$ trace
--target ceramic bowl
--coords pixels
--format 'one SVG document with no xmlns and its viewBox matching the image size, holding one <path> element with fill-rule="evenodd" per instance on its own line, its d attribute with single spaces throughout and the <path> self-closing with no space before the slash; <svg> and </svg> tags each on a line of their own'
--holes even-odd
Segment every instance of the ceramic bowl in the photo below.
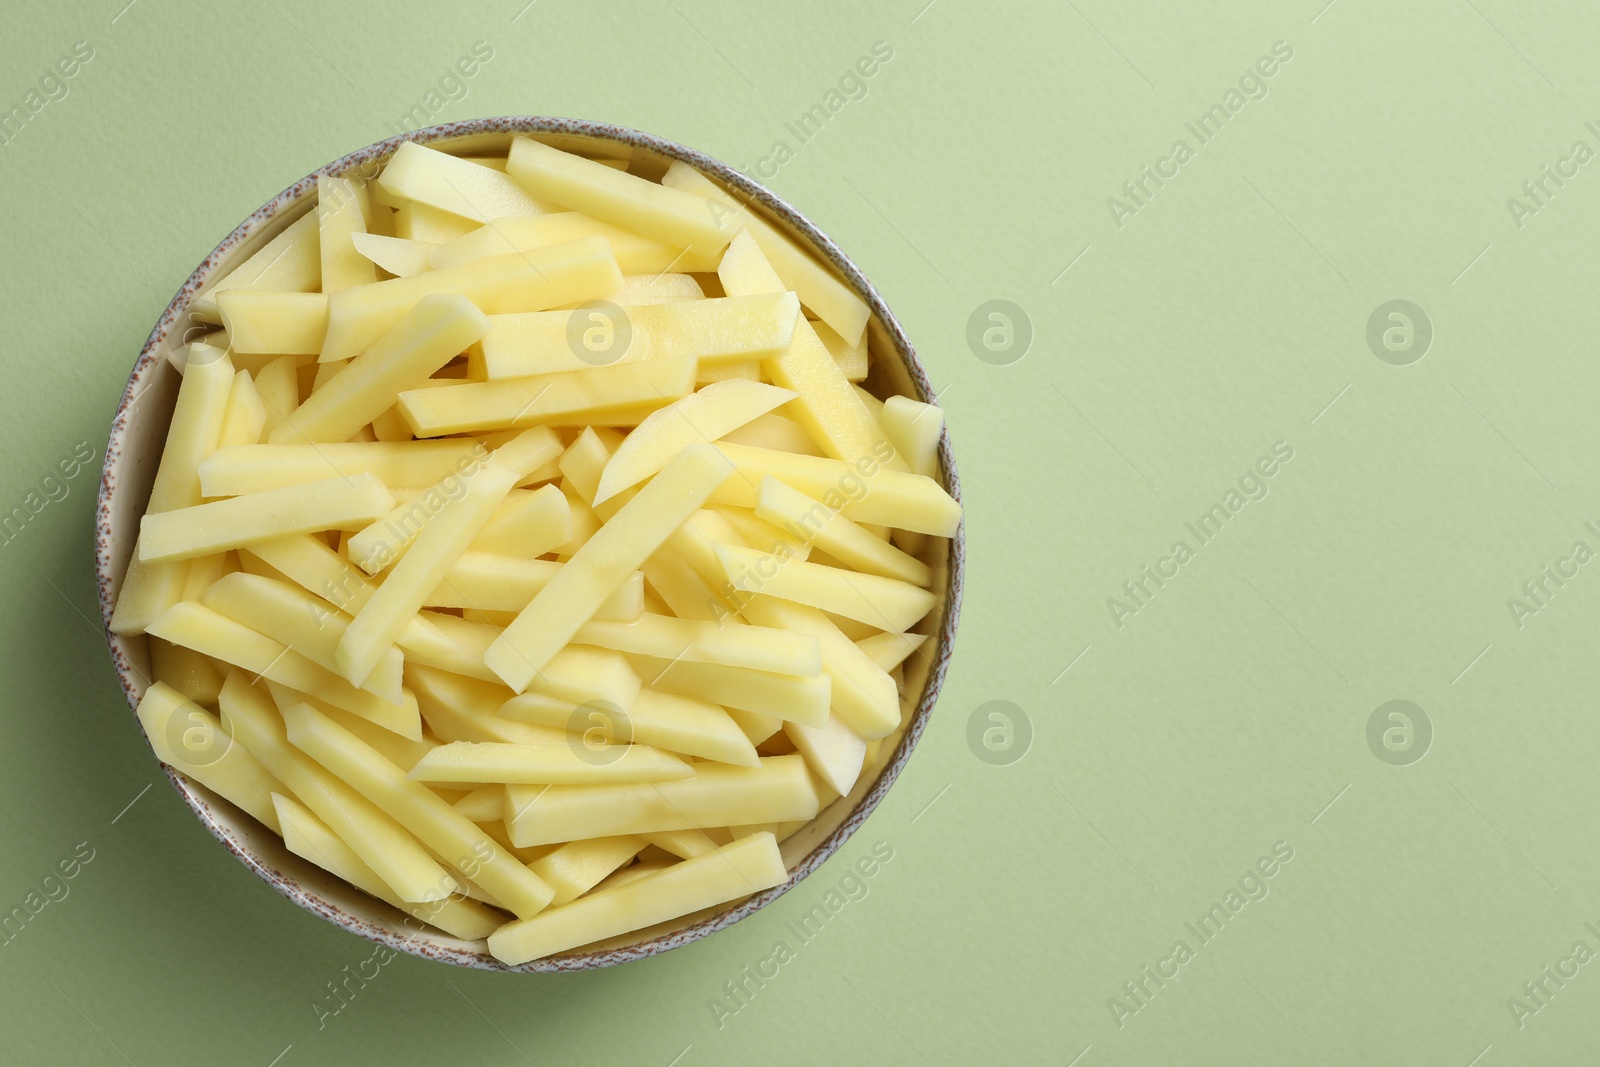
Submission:
<svg viewBox="0 0 1600 1067">
<path fill-rule="evenodd" d="M 160 317 L 136 361 L 111 428 L 99 494 L 95 561 L 103 620 L 108 622 L 146 504 L 172 411 L 179 377 L 170 359 L 194 328 L 188 310 L 193 298 L 315 205 L 317 175 L 373 177 L 404 139 L 458 154 L 503 153 L 515 135 L 528 135 L 579 154 L 629 158 L 632 172 L 657 179 L 672 161 L 683 160 L 738 197 L 817 256 L 867 302 L 873 314 L 868 329 L 875 370 L 865 386 L 879 396 L 901 394 L 932 402 L 933 392 L 910 340 L 877 291 L 839 248 L 799 212 L 733 168 L 709 156 L 653 135 L 599 123 L 541 117 L 500 117 L 445 124 L 389 139 L 351 153 L 292 184 L 244 220 L 195 270 Z M 850 795 L 837 800 L 781 845 L 789 881 L 751 897 L 608 942 L 510 968 L 491 957 L 483 941 L 463 941 L 440 932 L 419 933 L 403 924 L 404 915 L 292 854 L 277 836 L 196 781 L 163 767 L 171 784 L 207 830 L 244 865 L 291 901 L 338 926 L 396 950 L 450 964 L 490 970 L 561 971 L 597 968 L 646 957 L 712 934 L 764 907 L 812 873 L 863 824 L 902 770 L 930 718 L 952 651 L 962 590 L 964 526 L 948 544 L 936 541 L 935 585 L 941 601 L 919 627 L 933 636 L 907 663 L 903 710 L 909 713 L 899 733 L 885 742 L 877 767 L 869 767 Z M 111 657 L 131 710 L 148 685 L 149 659 L 146 638 L 113 636 L 107 629 Z M 941 481 L 953 497 L 961 494 L 948 436 L 940 445 Z"/>
</svg>

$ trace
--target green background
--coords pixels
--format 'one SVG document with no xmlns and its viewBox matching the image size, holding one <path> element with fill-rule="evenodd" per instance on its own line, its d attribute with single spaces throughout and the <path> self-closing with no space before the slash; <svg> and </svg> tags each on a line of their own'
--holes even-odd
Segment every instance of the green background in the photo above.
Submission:
<svg viewBox="0 0 1600 1067">
<path fill-rule="evenodd" d="M 1600 963 L 1589 962 L 1519 1027 L 1506 1002 L 1600 927 L 1595 631 L 1600 621 L 1600 563 L 1587 563 L 1519 626 L 1506 601 L 1600 528 L 1595 275 L 1600 162 L 1590 162 L 1517 225 L 1506 202 L 1600 125 L 1599 23 L 1589 5 L 1457 0 L 1128 5 L 1092 0 L 1010 7 L 959 0 L 747 6 L 700 1 L 328 5 L 296 0 L 217 5 L 102 0 L 12 13 L 0 41 L 0 104 L 9 109 L 80 39 L 95 56 L 0 152 L 6 431 L 0 511 L 22 502 L 81 441 L 100 453 L 128 370 L 153 321 L 192 268 L 245 214 L 312 168 L 384 136 L 478 40 L 495 54 L 436 120 L 522 113 L 593 118 L 660 133 L 748 169 L 785 139 L 794 154 L 768 182 L 834 237 L 878 285 L 917 342 L 947 414 L 962 477 L 969 544 L 965 608 L 947 687 L 916 757 L 866 828 L 820 873 L 764 912 L 709 940 L 621 969 L 567 976 L 489 976 L 399 957 L 320 1030 L 313 1002 L 371 947 L 290 905 L 216 846 L 164 783 L 119 694 L 100 635 L 92 565 L 95 471 L 84 472 L 0 550 L 7 743 L 0 747 L 0 912 L 19 904 L 82 841 L 95 857 L 0 954 L 0 1059 L 30 1063 L 638 1063 L 1445 1064 L 1589 1064 L 1600 1041 Z M 719 1027 L 708 1004 L 879 840 L 895 858 L 746 1005 Z M 1368 347 L 1368 317 L 1394 298 L 1419 304 L 1434 333 L 1423 359 L 1396 367 Z M 1034 336 L 1022 359 L 997 367 L 968 346 L 968 318 L 992 298 L 1022 307 Z M 1208 545 L 1185 530 L 1281 440 L 1294 454 Z M 1186 930 L 1280 841 L 1294 856 L 1209 944 Z M 894 55 L 808 144 L 786 130 L 880 40 Z M 1280 40 L 1294 53 L 1206 145 L 1186 129 Z M 1106 601 L 1182 539 L 1195 556 L 1118 629 Z M 1195 155 L 1119 228 L 1106 201 L 1183 138 Z M 1107 1002 L 1181 940 L 1194 956 L 1120 1026 Z M 1413 701 L 1411 747 L 1384 761 L 1367 739 L 1374 708 Z M 968 717 L 995 699 L 1014 703 L 1010 751 L 969 747 Z"/>
</svg>

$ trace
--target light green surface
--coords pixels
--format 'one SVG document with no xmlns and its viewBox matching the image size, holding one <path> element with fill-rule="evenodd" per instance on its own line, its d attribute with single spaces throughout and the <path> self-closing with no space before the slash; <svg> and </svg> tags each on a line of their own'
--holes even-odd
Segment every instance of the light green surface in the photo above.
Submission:
<svg viewBox="0 0 1600 1067">
<path fill-rule="evenodd" d="M 774 907 L 711 940 L 623 969 L 573 976 L 492 976 L 397 958 L 319 1029 L 316 1002 L 372 948 L 286 903 L 216 846 L 162 780 L 117 691 L 100 634 L 90 556 L 95 470 L 79 474 L 0 553 L 7 742 L 0 757 L 0 911 L 18 905 L 83 841 L 94 857 L 0 953 L 0 1059 L 30 1063 L 621 1063 L 1476 1064 L 1591 1063 L 1600 1029 L 1600 963 L 1588 962 L 1520 1030 L 1506 1003 L 1580 941 L 1600 953 L 1596 675 L 1600 562 L 1590 562 L 1519 629 L 1506 600 L 1600 527 L 1594 274 L 1600 162 L 1590 162 L 1518 228 L 1505 201 L 1580 140 L 1600 152 L 1596 20 L 1589 6 L 1467 2 L 1169 5 L 1161 14 L 1099 0 L 1008 10 L 966 0 L 773 8 L 668 0 L 597 16 L 577 4 L 400 4 L 358 11 L 295 0 L 210 6 L 115 0 L 15 14 L 0 37 L 0 100 L 8 106 L 80 39 L 95 56 L 0 154 L 7 432 L 0 505 L 20 504 L 81 441 L 99 454 L 128 369 L 154 319 L 191 268 L 248 211 L 317 165 L 381 137 L 479 40 L 495 55 L 436 119 L 532 112 L 606 120 L 662 134 L 751 168 L 782 138 L 794 154 L 769 182 L 833 236 L 878 284 L 917 342 L 947 409 L 968 507 L 969 571 L 957 655 L 931 729 L 891 796 L 838 858 Z M 991 298 L 1025 308 L 1035 336 L 1021 361 L 995 367 L 968 350 L 968 316 Z M 1422 306 L 1435 333 L 1425 359 L 1395 367 L 1368 350 L 1368 316 L 1394 298 Z M 997 766 L 968 749 L 968 716 L 993 699 L 1025 708 L 1034 736 L 1023 759 Z M 1431 751 L 1409 766 L 1379 760 L 1366 739 L 1374 708 L 1412 700 L 1432 723 Z M 1209 545 L 1184 529 L 1281 440 L 1294 455 Z M 785 130 L 881 39 L 894 55 L 808 144 Z M 1281 40 L 1294 54 L 1208 144 L 1184 129 Z M 1294 855 L 1208 945 L 1186 930 L 1279 841 Z M 789 928 L 881 840 L 894 858 L 807 944 Z M 1106 200 L 1181 137 L 1195 156 L 1118 229 Z M 1182 539 L 1195 556 L 1118 630 L 1105 601 Z M 1119 1029 L 1106 1002 L 1181 939 L 1194 957 Z M 795 957 L 720 1029 L 708 1002 L 783 939 Z"/>
</svg>

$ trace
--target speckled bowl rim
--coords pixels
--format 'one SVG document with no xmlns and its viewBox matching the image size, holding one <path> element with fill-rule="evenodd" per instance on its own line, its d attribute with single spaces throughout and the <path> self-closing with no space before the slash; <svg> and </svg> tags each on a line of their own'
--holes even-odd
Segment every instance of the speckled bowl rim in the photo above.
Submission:
<svg viewBox="0 0 1600 1067">
<path fill-rule="evenodd" d="M 555 117 L 505 116 L 442 124 L 383 140 L 339 158 L 289 186 L 244 220 L 194 271 L 159 318 L 133 368 L 110 431 L 98 500 L 95 559 L 101 611 L 113 663 L 131 710 L 136 708 L 142 686 L 120 638 L 110 633 L 112 574 L 112 501 L 134 401 L 148 387 L 160 356 L 157 350 L 202 287 L 239 243 L 314 190 L 318 175 L 369 174 L 404 141 L 427 143 L 479 135 L 528 133 L 584 136 L 619 143 L 685 162 L 764 209 L 827 261 L 869 306 L 904 365 L 921 399 L 933 403 L 934 392 L 909 337 L 876 289 L 828 236 L 778 196 L 721 161 L 666 139 L 615 125 Z M 566 954 L 508 967 L 487 954 L 432 941 L 427 933 L 410 936 L 347 912 L 259 856 L 224 823 L 198 784 L 162 764 L 169 781 L 203 825 L 244 865 L 280 893 L 308 911 L 368 940 L 426 959 L 485 970 L 516 972 L 554 972 L 595 969 L 647 957 L 691 942 L 725 928 L 772 902 L 814 871 L 861 827 L 897 778 L 927 726 L 951 657 L 962 595 L 965 521 L 951 540 L 943 618 L 934 634 L 935 648 L 923 691 L 894 753 L 870 789 L 839 826 L 799 861 L 787 881 L 683 928 L 620 947 Z M 939 447 L 943 485 L 959 501 L 960 486 L 948 433 Z"/>
</svg>

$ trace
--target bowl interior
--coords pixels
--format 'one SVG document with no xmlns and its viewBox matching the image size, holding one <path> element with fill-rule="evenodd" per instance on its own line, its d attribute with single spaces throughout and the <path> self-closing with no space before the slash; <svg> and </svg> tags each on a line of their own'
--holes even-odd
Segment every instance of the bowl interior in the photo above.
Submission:
<svg viewBox="0 0 1600 1067">
<path fill-rule="evenodd" d="M 905 663 L 902 728 L 880 747 L 877 765 L 868 767 L 849 796 L 838 799 L 780 846 L 791 876 L 786 883 L 755 896 L 584 949 L 508 968 L 490 956 L 483 941 L 463 941 L 417 923 L 290 852 L 277 836 L 193 779 L 164 767 L 176 790 L 210 832 L 246 866 L 300 906 L 364 937 L 424 958 L 492 970 L 555 971 L 607 966 L 676 947 L 722 928 L 767 904 L 815 869 L 862 824 L 899 772 L 926 724 L 948 663 L 959 610 L 965 526 L 949 541 L 929 539 L 939 603 L 917 628 L 931 640 Z M 254 213 L 201 264 L 163 314 L 134 367 L 111 431 L 99 499 L 96 559 L 102 613 L 107 625 L 131 552 L 170 420 L 180 376 L 173 362 L 188 341 L 208 328 L 191 320 L 187 310 L 194 297 L 314 206 L 317 174 L 374 177 L 403 138 L 394 138 L 357 151 L 298 181 Z M 591 156 L 628 159 L 630 172 L 657 179 L 675 159 L 685 161 L 740 198 L 818 257 L 867 301 L 873 313 L 868 330 L 874 369 L 865 386 L 877 396 L 901 394 L 932 402 L 932 389 L 906 335 L 876 292 L 829 239 L 786 204 L 721 162 L 668 141 L 622 128 L 562 119 L 511 118 L 479 120 L 436 127 L 405 136 L 458 155 L 503 153 L 514 135 L 527 134 L 567 150 Z M 109 634 L 110 652 L 131 709 L 150 683 L 147 639 Z M 947 435 L 941 443 L 941 481 L 958 501 L 961 495 Z"/>
</svg>

